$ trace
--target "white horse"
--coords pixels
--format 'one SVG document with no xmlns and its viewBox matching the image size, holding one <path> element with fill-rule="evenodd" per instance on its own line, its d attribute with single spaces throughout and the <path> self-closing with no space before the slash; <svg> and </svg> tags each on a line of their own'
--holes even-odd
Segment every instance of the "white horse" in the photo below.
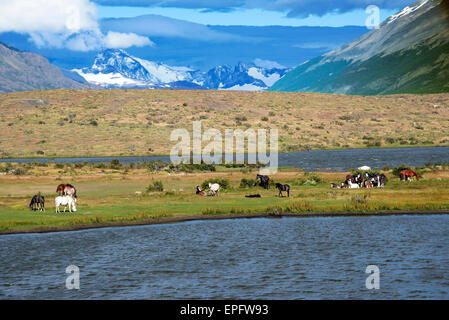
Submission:
<svg viewBox="0 0 449 320">
<path fill-rule="evenodd" d="M 353 189 L 360 188 L 359 184 L 355 183 L 354 182 L 353 184 L 351 180 L 348 180 L 347 183 L 348 183 L 348 187 L 351 189 Z"/>
<path fill-rule="evenodd" d="M 64 212 L 66 211 L 67 205 L 69 208 L 69 212 L 72 212 L 72 208 L 75 213 L 76 211 L 76 198 L 71 197 L 73 196 L 66 195 L 64 196 L 59 196 L 55 198 L 55 207 L 56 213 L 60 213 L 59 207 L 62 205 L 64 206 Z"/>
<path fill-rule="evenodd" d="M 218 197 L 220 185 L 218 183 L 214 183 L 214 184 L 209 183 L 209 189 L 212 195 L 217 195 Z"/>
</svg>

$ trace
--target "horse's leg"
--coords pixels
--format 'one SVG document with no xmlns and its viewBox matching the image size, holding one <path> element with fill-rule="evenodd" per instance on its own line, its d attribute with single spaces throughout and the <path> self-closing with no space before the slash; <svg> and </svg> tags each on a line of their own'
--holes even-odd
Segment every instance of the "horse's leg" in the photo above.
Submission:
<svg viewBox="0 0 449 320">
<path fill-rule="evenodd" d="M 290 191 L 288 187 L 287 192 L 289 198 L 289 191 Z"/>
</svg>

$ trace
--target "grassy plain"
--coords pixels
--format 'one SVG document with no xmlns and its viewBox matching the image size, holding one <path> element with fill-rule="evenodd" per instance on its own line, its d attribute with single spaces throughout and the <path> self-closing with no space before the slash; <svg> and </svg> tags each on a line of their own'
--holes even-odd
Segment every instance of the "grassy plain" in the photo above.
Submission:
<svg viewBox="0 0 449 320">
<path fill-rule="evenodd" d="M 254 179 L 256 173 L 232 169 L 223 169 L 213 172 L 171 173 L 163 172 L 151 173 L 144 169 L 123 170 L 101 169 L 74 169 L 63 177 L 57 168 L 50 166 L 29 171 L 26 175 L 0 175 L 0 233 L 6 233 L 26 231 L 46 231 L 113 224 L 152 223 L 178 217 L 206 218 L 213 216 L 229 215 L 235 217 L 265 213 L 287 213 L 320 214 L 344 212 L 349 213 L 411 211 L 418 211 L 424 213 L 430 210 L 441 210 L 449 212 L 449 170 L 445 169 L 426 172 L 425 177 L 419 181 L 403 182 L 385 170 L 388 178 L 387 186 L 383 189 L 368 189 L 354 190 L 330 188 L 330 182 L 342 182 L 346 173 L 308 173 L 293 169 L 284 168 L 272 177 L 276 182 L 289 183 L 292 188 L 290 197 L 279 198 L 278 193 L 272 186 L 268 191 L 258 187 L 240 188 L 241 178 Z M 65 182 L 75 184 L 79 195 L 78 212 L 55 214 L 53 201 L 57 184 Z M 210 178 L 229 179 L 231 189 L 223 190 L 219 197 L 203 197 L 195 195 L 195 187 Z M 30 197 L 40 191 L 46 198 L 46 212 L 32 212 L 28 207 Z M 164 192 L 146 192 L 147 187 L 155 181 L 161 181 L 164 186 Z M 261 198 L 245 198 L 245 194 L 261 194 Z"/>
<path fill-rule="evenodd" d="M 183 128 L 192 131 L 192 121 L 201 120 L 203 129 L 215 128 L 224 133 L 224 129 L 275 128 L 279 130 L 279 151 L 297 151 L 313 149 L 449 145 L 449 94 L 369 96 L 358 96 L 306 93 L 266 92 L 239 92 L 204 90 L 48 90 L 0 94 L 0 157 L 35 157 L 168 154 L 176 142 L 169 141 L 172 129 Z"/>
</svg>

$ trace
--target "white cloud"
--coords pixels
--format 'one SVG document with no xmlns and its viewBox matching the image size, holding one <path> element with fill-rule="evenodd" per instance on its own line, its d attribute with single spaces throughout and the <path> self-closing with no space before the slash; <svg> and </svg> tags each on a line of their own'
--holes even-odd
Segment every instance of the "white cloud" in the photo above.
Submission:
<svg viewBox="0 0 449 320">
<path fill-rule="evenodd" d="M 104 39 L 104 42 L 107 48 L 124 48 L 132 46 L 141 46 L 154 45 L 154 43 L 150 41 L 147 37 L 140 36 L 134 33 L 121 33 L 117 32 L 109 31 Z"/>
<path fill-rule="evenodd" d="M 265 60 L 257 58 L 254 60 L 254 64 L 257 66 L 269 69 L 275 68 L 279 69 L 283 69 L 286 68 L 286 67 L 280 64 L 275 61 Z"/>
<path fill-rule="evenodd" d="M 132 33 L 110 32 L 105 35 L 100 31 L 97 14 L 97 7 L 89 0 L 2 0 L 0 14 L 0 32 L 7 32 L 11 31 L 21 33 L 29 34 L 30 40 L 40 47 L 53 47 L 60 48 L 65 47 L 73 50 L 82 51 L 97 50 L 101 48 L 126 48 L 132 46 L 144 46 L 153 44 L 149 38 Z"/>
</svg>

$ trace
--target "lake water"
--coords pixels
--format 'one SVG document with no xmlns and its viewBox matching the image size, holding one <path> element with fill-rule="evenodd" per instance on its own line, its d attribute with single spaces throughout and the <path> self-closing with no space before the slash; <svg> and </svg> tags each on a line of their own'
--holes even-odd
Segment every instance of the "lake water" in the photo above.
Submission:
<svg viewBox="0 0 449 320">
<path fill-rule="evenodd" d="M 435 163 L 449 162 L 449 147 L 427 147 L 423 148 L 399 148 L 377 149 L 356 149 L 334 150 L 320 150 L 305 152 L 292 152 L 279 154 L 279 166 L 284 167 L 291 167 L 302 168 L 307 171 L 322 170 L 346 171 L 351 168 L 355 168 L 366 165 L 376 169 L 379 169 L 387 165 L 393 167 L 403 164 L 414 166 L 422 166 L 428 162 Z M 105 157 L 83 158 L 55 158 L 50 160 L 57 162 L 82 162 L 86 161 L 92 163 L 109 162 L 114 159 L 118 159 L 123 163 L 157 160 L 161 160 L 167 162 L 171 161 L 168 156 L 157 156 L 149 157 Z M 51 159 L 43 158 L 30 158 L 26 159 L 0 159 L 0 162 L 27 162 L 36 161 L 47 162 Z"/>
<path fill-rule="evenodd" d="M 70 232 L 0 236 L 0 299 L 82 299 L 110 299 L 114 298 L 129 299 L 375 299 L 449 299 L 449 215 L 419 215 L 375 217 L 329 217 L 268 219 L 262 218 L 188 222 L 175 224 L 96 229 Z M 67 265 L 77 265 L 80 269 L 80 290 L 65 290 L 66 270 Z M 365 272 L 367 265 L 377 265 L 380 270 L 380 290 L 368 290 L 364 283 L 368 276 Z"/>
</svg>

